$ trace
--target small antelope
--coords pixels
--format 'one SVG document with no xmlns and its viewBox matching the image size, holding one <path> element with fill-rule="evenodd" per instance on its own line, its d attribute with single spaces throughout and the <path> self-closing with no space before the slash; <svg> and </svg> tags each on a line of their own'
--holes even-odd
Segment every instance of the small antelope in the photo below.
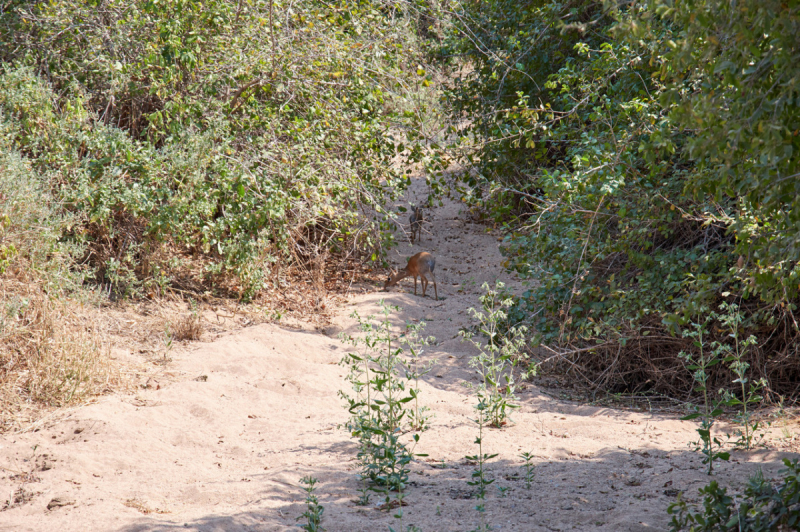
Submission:
<svg viewBox="0 0 800 532">
<path fill-rule="evenodd" d="M 395 285 L 404 278 L 409 276 L 413 276 L 415 282 L 414 293 L 416 296 L 417 290 L 417 277 L 420 277 L 424 298 L 428 284 L 428 275 L 433 281 L 436 299 L 438 302 L 438 290 L 434 273 L 435 263 L 435 258 L 427 252 L 420 252 L 410 258 L 406 267 L 391 275 L 387 279 L 385 283 L 384 289 Z"/>
<path fill-rule="evenodd" d="M 411 234 L 411 242 L 413 245 L 415 238 L 415 234 L 421 243 L 421 231 L 424 220 L 424 216 L 422 208 L 417 206 L 418 207 L 413 207 L 413 212 L 409 218 L 410 222 Z"/>
</svg>

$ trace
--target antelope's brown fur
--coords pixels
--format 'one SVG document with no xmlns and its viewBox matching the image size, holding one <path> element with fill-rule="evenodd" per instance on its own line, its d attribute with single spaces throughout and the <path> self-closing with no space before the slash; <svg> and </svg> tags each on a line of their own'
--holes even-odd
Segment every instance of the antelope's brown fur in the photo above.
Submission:
<svg viewBox="0 0 800 532">
<path fill-rule="evenodd" d="M 415 234 L 417 239 L 421 242 L 421 231 L 424 220 L 424 214 L 422 208 L 417 206 L 418 207 L 413 207 L 413 211 L 410 217 L 409 216 L 411 233 L 410 239 L 413 244 L 415 240 Z"/>
<path fill-rule="evenodd" d="M 384 289 L 395 285 L 401 280 L 409 276 L 414 276 L 414 293 L 416 296 L 417 290 L 417 277 L 419 277 L 422 285 L 423 297 L 425 296 L 427 287 L 429 283 L 428 277 L 430 277 L 433 281 L 436 300 L 438 300 L 438 289 L 434 273 L 435 265 L 435 258 L 430 254 L 426 252 L 420 252 L 410 258 L 406 267 L 389 276 L 385 282 Z"/>
</svg>

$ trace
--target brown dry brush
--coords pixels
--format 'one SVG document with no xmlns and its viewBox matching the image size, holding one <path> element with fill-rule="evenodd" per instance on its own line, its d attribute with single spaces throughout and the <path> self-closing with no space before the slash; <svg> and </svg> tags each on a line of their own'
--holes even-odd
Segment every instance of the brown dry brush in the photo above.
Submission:
<svg viewBox="0 0 800 532">
<path fill-rule="evenodd" d="M 76 312 L 76 307 L 65 300 L 53 297 L 44 290 L 42 280 L 31 276 L 25 268 L 8 268 L 0 278 L 0 303 L 2 307 L 0 318 L 0 424 L 0 433 L 18 427 L 35 419 L 40 408 L 64 407 L 79 404 L 116 387 L 120 381 L 120 375 L 109 362 L 108 342 L 90 319 Z"/>
<path fill-rule="evenodd" d="M 599 345 L 547 350 L 541 358 L 543 374 L 564 375 L 571 382 L 592 392 L 669 398 L 687 402 L 695 400 L 694 382 L 686 361 L 677 356 L 681 351 L 695 353 L 699 351 L 690 339 L 670 335 L 662 328 L 653 327 L 655 333 L 645 336 L 636 331 L 620 331 L 627 339 L 624 345 L 616 340 L 608 340 Z M 774 328 L 746 329 L 742 331 L 743 338 L 755 333 L 760 341 L 748 351 L 743 360 L 750 364 L 748 379 L 752 382 L 765 377 L 769 387 L 764 391 L 767 403 L 777 404 L 782 397 L 793 403 L 800 399 L 800 336 L 788 312 L 780 312 L 780 319 Z M 719 364 L 710 370 L 709 389 L 731 389 L 734 393 L 739 391 L 731 384 L 736 377 L 726 364 Z M 729 342 L 728 332 L 713 326 L 706 341 Z"/>
<path fill-rule="evenodd" d="M 180 341 L 195 341 L 201 338 L 204 328 L 199 316 L 194 313 L 190 313 L 177 321 L 173 327 L 173 335 L 175 340 Z"/>
<path fill-rule="evenodd" d="M 544 347 L 539 358 L 544 374 L 564 376 L 570 383 L 593 392 L 634 396 L 638 395 L 687 402 L 697 400 L 695 384 L 687 362 L 678 356 L 681 351 L 698 355 L 699 351 L 692 339 L 672 334 L 656 314 L 638 320 L 634 328 L 619 326 L 591 342 L 571 340 L 560 348 Z M 793 403 L 800 399 L 800 330 L 794 311 L 785 303 L 766 305 L 755 298 L 737 301 L 742 315 L 753 317 L 757 325 L 743 325 L 739 332 L 740 341 L 753 334 L 759 342 L 748 349 L 742 360 L 749 364 L 748 377 L 750 383 L 765 378 L 768 385 L 763 392 L 766 403 L 775 404 L 782 400 Z M 721 363 L 709 370 L 709 390 L 728 389 L 735 393 L 740 391 L 732 382 L 736 378 L 727 364 Z M 731 344 L 730 331 L 722 328 L 718 321 L 708 323 L 704 349 L 709 354 L 712 343 Z M 607 273 L 621 272 L 625 257 L 615 255 L 596 265 Z M 720 296 L 710 307 L 715 309 L 726 299 Z M 563 313 L 558 319 L 566 328 L 572 319 L 564 320 Z M 696 239 L 697 233 L 689 233 Z"/>
</svg>

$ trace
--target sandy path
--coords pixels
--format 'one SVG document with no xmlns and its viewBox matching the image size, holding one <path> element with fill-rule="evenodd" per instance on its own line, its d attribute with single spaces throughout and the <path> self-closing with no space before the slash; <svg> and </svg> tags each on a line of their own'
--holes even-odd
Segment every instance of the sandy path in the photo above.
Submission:
<svg viewBox="0 0 800 532">
<path fill-rule="evenodd" d="M 346 348 L 341 342 L 313 330 L 271 324 L 254 326 L 209 342 L 199 342 L 173 352 L 172 378 L 159 389 L 143 389 L 132 395 L 116 395 L 73 411 L 39 430 L 0 437 L 0 504 L 17 496 L 28 499 L 0 512 L 0 531 L 272 531 L 297 530 L 295 518 L 305 510 L 298 480 L 308 474 L 320 479 L 318 495 L 325 508 L 324 526 L 331 532 L 387 530 L 399 522 L 377 508 L 379 496 L 367 507 L 356 506 L 355 445 L 346 432 L 336 427 L 348 417 L 336 392 L 344 386 L 344 369 L 337 365 Z M 523 393 L 513 426 L 484 433 L 485 452 L 500 455 L 488 466 L 495 481 L 487 498 L 485 520 L 492 530 L 526 531 L 586 529 L 616 531 L 667 530 L 666 507 L 673 498 L 669 490 L 685 490 L 689 499 L 696 499 L 696 489 L 706 482 L 698 454 L 689 451 L 686 444 L 695 437 L 693 425 L 668 416 L 585 406 L 550 399 L 531 385 Z M 436 256 L 440 301 L 414 296 L 411 280 L 387 294 L 373 289 L 350 298 L 350 303 L 339 310 L 336 325 L 354 334 L 353 309 L 364 315 L 377 312 L 382 298 L 403 308 L 393 321 L 424 320 L 438 343 L 425 354 L 438 362 L 422 384 L 422 397 L 434 414 L 431 429 L 423 433 L 417 451 L 431 457 L 413 464 L 404 522 L 427 532 L 472 530 L 481 522 L 466 483 L 473 468 L 462 457 L 476 452 L 471 395 L 462 383 L 474 377 L 466 363 L 473 351 L 457 338 L 458 329 L 469 324 L 466 308 L 477 306 L 481 283 L 501 278 L 518 287 L 502 271 L 496 236 L 469 222 L 457 202 L 433 209 L 421 245 L 402 244 L 392 255 L 396 264 L 423 248 Z M 717 479 L 740 486 L 759 463 L 768 478 L 780 468 L 780 452 L 759 451 L 733 455 L 744 467 L 722 464 Z M 536 454 L 537 471 L 533 489 L 527 491 L 519 477 L 522 451 Z M 416 183 L 410 200 L 422 200 L 421 184 Z M 502 498 L 496 487 L 510 488 Z"/>
</svg>

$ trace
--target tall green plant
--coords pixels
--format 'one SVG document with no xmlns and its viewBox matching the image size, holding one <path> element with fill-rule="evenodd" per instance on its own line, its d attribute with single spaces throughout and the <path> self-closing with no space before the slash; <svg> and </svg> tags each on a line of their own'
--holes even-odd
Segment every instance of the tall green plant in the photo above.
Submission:
<svg viewBox="0 0 800 532">
<path fill-rule="evenodd" d="M 723 358 L 726 352 L 723 346 L 718 344 L 710 352 L 705 342 L 708 332 L 707 328 L 716 316 L 713 312 L 705 317 L 704 323 L 691 323 L 691 329 L 684 330 L 683 336 L 692 339 L 693 345 L 698 350 L 696 354 L 683 351 L 678 356 L 688 362 L 687 368 L 694 373 L 691 373 L 696 384 L 695 391 L 701 393 L 703 398 L 702 408 L 694 407 L 695 411 L 680 419 L 687 420 L 700 419 L 700 425 L 697 429 L 701 441 L 696 445 L 696 449 L 704 455 L 703 463 L 707 465 L 707 474 L 711 475 L 713 471 L 713 464 L 717 459 L 728 460 L 731 454 L 721 450 L 722 444 L 718 438 L 714 436 L 712 432 L 716 419 L 723 414 L 722 406 L 723 401 L 709 389 L 709 369 L 727 360 Z"/>
<path fill-rule="evenodd" d="M 736 407 L 740 410 L 733 419 L 739 424 L 737 446 L 750 450 L 756 440 L 761 425 L 754 417 L 752 410 L 747 409 L 751 405 L 759 405 L 762 399 L 760 393 L 768 384 L 763 378 L 749 384 L 748 371 L 750 364 L 746 361 L 747 350 L 758 344 L 755 336 L 751 335 L 742 341 L 740 334 L 743 318 L 738 305 L 724 302 L 719 307 L 720 312 L 719 319 L 721 326 L 729 332 L 728 337 L 732 340 L 732 344 L 719 345 L 727 353 L 726 360 L 729 361 L 730 367 L 736 378 L 732 383 L 739 386 L 739 397 L 729 390 L 725 390 L 725 404 L 732 407 Z"/>
<path fill-rule="evenodd" d="M 469 313 L 477 322 L 477 331 L 486 341 L 476 339 L 476 335 L 468 330 L 460 331 L 462 338 L 477 348 L 479 354 L 471 358 L 468 364 L 479 373 L 480 381 L 476 388 L 482 407 L 481 412 L 492 426 L 500 428 L 508 422 L 509 410 L 517 408 L 515 391 L 517 383 L 514 372 L 518 365 L 526 357 L 523 353 L 525 327 L 511 327 L 503 332 L 501 328 L 507 318 L 506 309 L 513 305 L 512 298 L 502 298 L 504 284 L 498 280 L 492 290 L 486 282 L 482 287 L 485 292 L 480 298 L 483 311 L 469 308 Z M 526 371 L 536 373 L 534 367 Z"/>
<path fill-rule="evenodd" d="M 388 509 L 394 492 L 401 498 L 408 481 L 409 465 L 414 455 L 408 443 L 401 440 L 404 432 L 404 419 L 409 413 L 407 404 L 414 400 L 407 383 L 402 377 L 402 349 L 392 333 L 390 315 L 400 309 L 380 301 L 383 316 L 378 322 L 373 315 L 363 318 L 356 312 L 351 315 L 358 322 L 361 335 L 357 337 L 344 335 L 343 339 L 355 347 L 360 349 L 360 353 L 348 353 L 340 363 L 349 369 L 347 380 L 351 383 L 352 395 L 340 390 L 340 395 L 347 403 L 351 418 L 347 425 L 352 435 L 359 439 L 358 459 L 361 465 L 360 477 L 372 490 L 383 493 Z M 419 440 L 419 434 L 414 434 L 411 439 L 414 446 Z M 361 497 L 365 503 L 369 496 L 365 495 Z"/>
<path fill-rule="evenodd" d="M 800 525 L 800 465 L 797 460 L 783 459 L 785 469 L 781 472 L 782 478 L 774 485 L 765 479 L 760 471 L 750 478 L 743 494 L 739 496 L 729 495 L 726 488 L 713 481 L 698 491 L 703 498 L 702 508 L 691 508 L 687 502 L 680 499 L 669 506 L 668 513 L 672 515 L 670 532 L 686 531 L 695 532 L 770 532 L 780 530 L 797 530 Z"/>
<path fill-rule="evenodd" d="M 425 322 L 414 324 L 410 323 L 406 324 L 406 332 L 400 339 L 401 343 L 409 353 L 403 364 L 406 381 L 409 383 L 409 393 L 413 400 L 413 405 L 408 414 L 410 429 L 421 431 L 428 427 L 430 418 L 428 407 L 420 404 L 419 397 L 420 392 L 419 379 L 431 371 L 435 361 L 422 362 L 421 357 L 424 352 L 424 347 L 431 344 L 435 341 L 435 337 L 431 336 L 425 337 L 423 333 Z"/>
<path fill-rule="evenodd" d="M 466 459 L 475 463 L 477 468 L 471 474 L 471 480 L 467 481 L 468 485 L 473 486 L 477 488 L 475 496 L 480 502 L 474 507 L 479 513 L 481 521 L 479 525 L 473 532 L 480 532 L 490 529 L 485 521 L 485 498 L 487 489 L 495 480 L 487 476 L 486 465 L 488 461 L 498 456 L 498 453 L 490 454 L 483 452 L 483 433 L 484 427 L 487 422 L 487 412 L 488 406 L 483 396 L 480 392 L 478 396 L 479 401 L 475 408 L 478 417 L 473 421 L 478 425 L 479 433 L 474 443 L 479 447 L 477 455 L 467 456 Z"/>
</svg>

